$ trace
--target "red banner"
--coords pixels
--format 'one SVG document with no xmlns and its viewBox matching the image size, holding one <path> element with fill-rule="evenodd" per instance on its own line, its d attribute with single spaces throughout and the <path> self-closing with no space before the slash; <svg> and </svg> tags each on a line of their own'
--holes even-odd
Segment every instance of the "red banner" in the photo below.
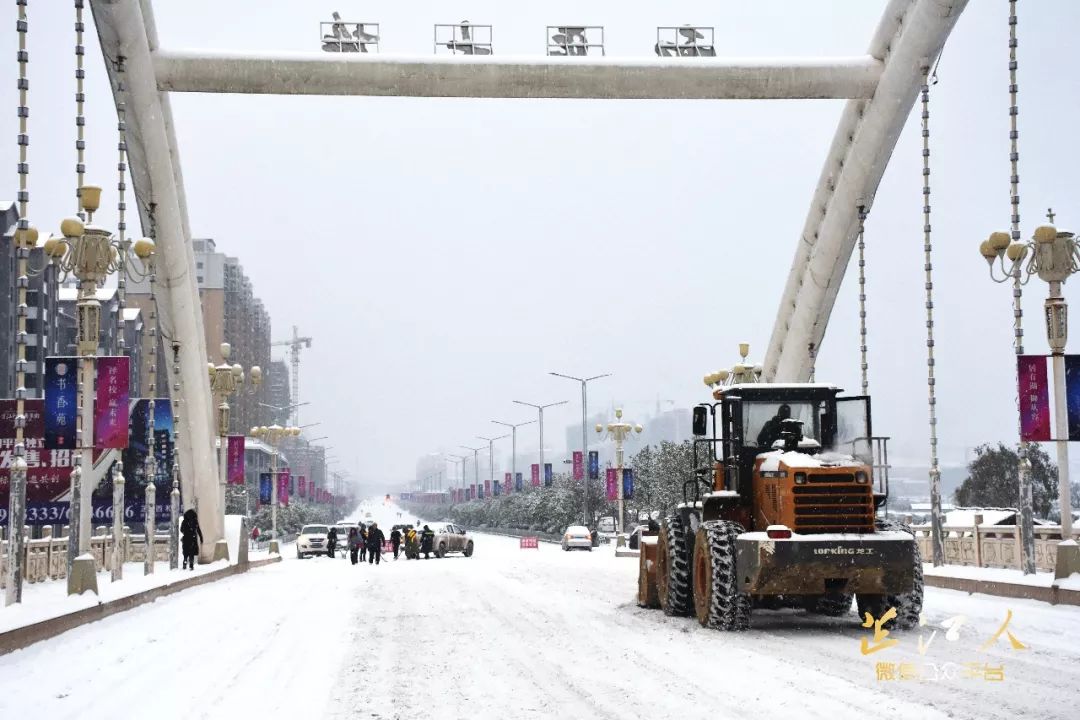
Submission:
<svg viewBox="0 0 1080 720">
<path fill-rule="evenodd" d="M 531 465 L 531 478 L 532 486 L 539 487 L 540 483 L 540 465 L 535 463 Z"/>
<path fill-rule="evenodd" d="M 127 447 L 129 431 L 129 403 L 130 359 L 126 356 L 105 356 L 97 359 L 97 388 L 94 412 L 94 448 L 99 449 L 122 449 Z"/>
<path fill-rule="evenodd" d="M 486 497 L 490 496 L 491 490 L 491 483 L 490 479 L 484 481 L 484 496 Z"/>
<path fill-rule="evenodd" d="M 574 451 L 572 456 L 573 460 L 573 480 L 582 480 L 584 476 L 583 459 L 583 453 L 580 451 Z"/>
<path fill-rule="evenodd" d="M 504 486 L 504 490 L 506 494 L 510 494 L 512 491 L 512 474 L 509 472 L 505 473 Z"/>
<path fill-rule="evenodd" d="M 1021 440 L 1026 441 L 1051 441 L 1049 394 L 1047 375 L 1047 357 L 1038 355 L 1022 355 L 1017 358 L 1018 366 L 1018 383 L 1021 429 Z"/>
<path fill-rule="evenodd" d="M 606 499 L 610 501 L 613 500 L 617 500 L 618 496 L 617 473 L 616 468 L 606 468 Z"/>
<path fill-rule="evenodd" d="M 281 471 L 278 476 L 277 483 L 277 493 L 279 505 L 287 508 L 289 499 L 289 478 L 288 471 Z"/>
<path fill-rule="evenodd" d="M 241 435 L 237 436 L 229 436 L 227 439 L 227 480 L 229 484 L 243 485 L 245 480 L 245 437 Z"/>
<path fill-rule="evenodd" d="M 298 476 L 298 485 L 299 497 L 303 498 L 307 498 L 307 482 L 306 477 L 301 475 L 302 476 Z"/>
<path fill-rule="evenodd" d="M 520 542 L 519 549 L 538 549 L 538 538 L 534 536 L 525 536 L 520 538 Z"/>
</svg>

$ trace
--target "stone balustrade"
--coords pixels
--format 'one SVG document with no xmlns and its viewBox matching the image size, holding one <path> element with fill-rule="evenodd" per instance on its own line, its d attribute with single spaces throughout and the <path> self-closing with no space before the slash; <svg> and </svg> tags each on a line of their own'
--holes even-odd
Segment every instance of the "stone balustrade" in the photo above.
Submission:
<svg viewBox="0 0 1080 720">
<path fill-rule="evenodd" d="M 976 524 L 969 526 L 943 526 L 944 537 L 943 547 L 945 564 L 993 568 L 1021 569 L 1021 549 L 1018 539 L 1018 528 L 1014 525 L 997 525 L 989 526 Z M 1034 531 L 1035 537 L 1035 558 L 1037 570 L 1054 572 L 1057 556 L 1057 545 L 1061 540 L 1061 529 L 1057 526 L 1037 526 Z M 929 561 L 932 555 L 931 538 L 931 525 L 912 525 L 924 561 Z M 1073 540 L 1080 541 L 1080 528 L 1073 532 Z"/>
<path fill-rule="evenodd" d="M 29 583 L 37 583 L 49 579 L 61 579 L 66 578 L 68 537 L 64 536 L 52 536 L 52 528 L 46 527 L 43 531 L 43 537 L 29 540 L 25 543 L 24 580 Z M 90 551 L 94 558 L 97 572 L 111 571 L 113 542 L 111 529 L 99 525 L 92 534 Z M 144 534 L 131 534 L 130 528 L 124 527 L 122 562 L 143 562 L 146 556 L 147 542 Z M 155 534 L 154 560 L 168 562 L 168 534 Z M 5 587 L 8 562 L 8 543 L 5 539 L 0 545 L 0 588 Z"/>
</svg>

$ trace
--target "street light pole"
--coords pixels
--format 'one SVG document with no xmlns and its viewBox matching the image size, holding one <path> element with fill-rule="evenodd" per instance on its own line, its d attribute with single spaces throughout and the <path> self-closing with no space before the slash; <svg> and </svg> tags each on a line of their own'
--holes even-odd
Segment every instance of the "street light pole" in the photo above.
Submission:
<svg viewBox="0 0 1080 720">
<path fill-rule="evenodd" d="M 580 382 L 582 391 L 582 455 L 584 498 L 583 506 L 584 524 L 589 527 L 589 500 L 588 496 L 589 488 L 588 467 L 587 403 L 587 383 L 593 380 L 611 376 L 611 372 L 586 378 L 580 378 L 550 371 L 550 375 Z"/>
<path fill-rule="evenodd" d="M 474 485 L 479 486 L 479 481 L 478 472 L 479 468 L 478 461 L 478 451 L 483 448 L 460 445 L 461 448 L 473 451 L 474 455 Z"/>
<path fill-rule="evenodd" d="M 534 423 L 537 421 L 531 421 L 515 424 L 505 422 L 496 420 L 492 420 L 493 423 L 511 428 L 512 446 L 512 480 L 516 483 L 517 474 L 516 471 L 516 429 L 519 427 Z"/>
<path fill-rule="evenodd" d="M 489 471 L 492 488 L 492 492 L 494 495 L 494 473 L 493 450 L 494 442 L 510 436 L 508 435 L 505 435 L 492 438 L 481 436 L 477 436 L 477 438 L 488 442 L 489 454 Z"/>
<path fill-rule="evenodd" d="M 570 401 L 561 401 L 544 405 L 539 405 L 517 400 L 513 400 L 514 403 L 523 405 L 535 408 L 538 412 L 539 435 L 540 451 L 539 455 L 540 463 L 540 473 L 544 473 L 546 468 L 544 454 L 544 429 L 543 412 L 545 408 L 567 404 Z"/>
</svg>

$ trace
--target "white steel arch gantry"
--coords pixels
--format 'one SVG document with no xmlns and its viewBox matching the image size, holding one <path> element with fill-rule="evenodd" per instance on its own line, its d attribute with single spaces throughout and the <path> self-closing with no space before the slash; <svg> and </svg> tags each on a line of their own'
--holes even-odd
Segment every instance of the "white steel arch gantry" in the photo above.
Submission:
<svg viewBox="0 0 1080 720">
<path fill-rule="evenodd" d="M 178 446 L 185 497 L 198 499 L 210 549 L 223 534 L 214 463 L 213 410 L 206 367 L 206 351 L 182 177 L 167 92 L 527 98 L 663 99 L 782 99 L 836 98 L 848 100 L 815 194 L 781 302 L 766 358 L 766 376 L 778 380 L 805 380 L 810 368 L 809 345 L 819 346 L 854 244 L 857 204 L 869 206 L 918 91 L 924 67 L 937 57 L 968 0 L 890 0 L 865 56 L 803 59 L 661 58 L 612 58 L 399 57 L 341 53 L 264 54 L 165 50 L 159 47 L 150 0 L 90 0 L 115 94 L 116 78 L 110 58 L 126 56 L 129 162 L 143 227 L 149 227 L 152 206 L 160 256 L 162 317 L 181 343 L 179 382 L 172 395 L 181 402 L 182 430 Z"/>
</svg>

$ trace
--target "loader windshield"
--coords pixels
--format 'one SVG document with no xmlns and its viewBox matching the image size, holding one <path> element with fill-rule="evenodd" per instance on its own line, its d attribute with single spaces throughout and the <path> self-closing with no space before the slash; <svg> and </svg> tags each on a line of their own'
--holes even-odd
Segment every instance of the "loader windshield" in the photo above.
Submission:
<svg viewBox="0 0 1080 720">
<path fill-rule="evenodd" d="M 771 449 L 774 442 L 779 439 L 780 420 L 784 419 L 785 414 L 789 418 L 801 421 L 804 439 L 813 440 L 820 440 L 820 422 L 817 402 L 792 402 L 743 402 L 743 434 L 746 446 L 761 449 Z"/>
</svg>

